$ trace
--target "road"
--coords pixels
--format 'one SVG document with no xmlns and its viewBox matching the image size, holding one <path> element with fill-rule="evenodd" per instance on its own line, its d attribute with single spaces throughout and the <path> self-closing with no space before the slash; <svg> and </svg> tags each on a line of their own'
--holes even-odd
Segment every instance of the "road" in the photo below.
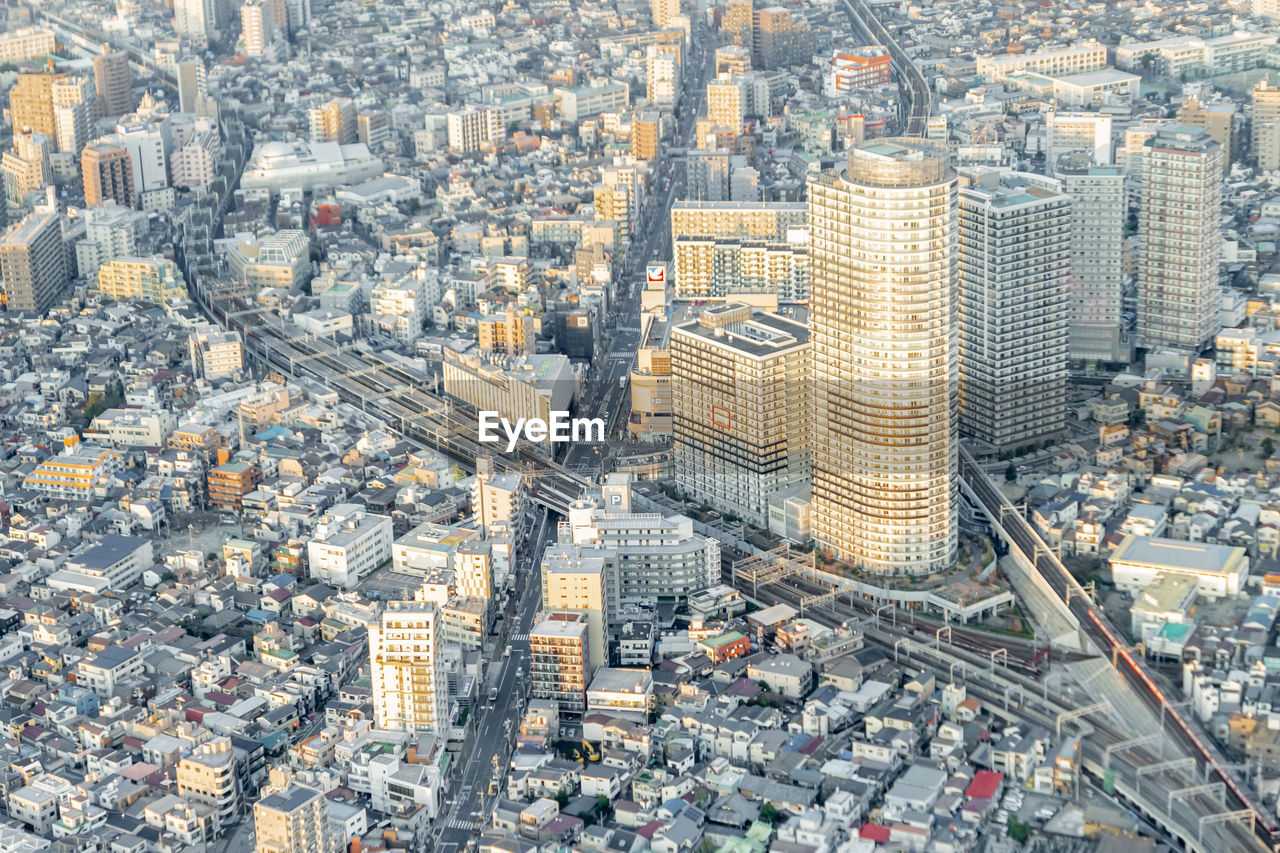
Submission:
<svg viewBox="0 0 1280 853">
<path fill-rule="evenodd" d="M 526 556 L 521 558 L 522 591 L 515 608 L 514 626 L 508 633 L 511 655 L 505 658 L 495 650 L 495 661 L 501 661 L 496 684 L 499 693 L 492 707 L 482 703 L 477 709 L 477 723 L 460 756 L 468 756 L 456 781 L 451 805 L 437 820 L 433 829 L 437 853 L 455 853 L 477 837 L 495 798 L 488 795 L 490 780 L 499 779 L 499 796 L 505 795 L 505 787 L 501 785 L 526 699 L 528 681 L 517 671 L 529 672 L 529 634 L 540 605 L 540 580 L 537 573 L 544 549 L 555 538 L 556 528 L 544 509 L 539 514 Z M 488 692 L 493 683 L 487 678 L 479 699 L 487 704 Z"/>
<path fill-rule="evenodd" d="M 610 308 L 616 322 L 613 338 L 603 366 L 598 372 L 590 402 L 579 412 L 579 416 L 605 419 L 608 427 L 606 434 L 612 435 L 615 415 L 630 396 L 624 382 L 629 376 L 641 338 L 640 300 L 645 283 L 645 267 L 651 261 L 667 261 L 670 257 L 671 241 L 669 212 L 674 201 L 681 195 L 687 177 L 682 164 L 668 158 L 660 161 L 654 175 L 654 186 L 661 186 L 662 179 L 667 181 L 666 189 L 655 195 L 641 217 L 624 261 L 618 298 Z M 694 139 L 696 121 L 706 97 L 706 83 L 714 71 L 713 51 L 709 50 L 705 36 L 700 31 L 695 37 L 694 61 L 685 84 L 686 97 L 677 112 L 676 147 L 687 147 Z M 563 462 L 565 468 L 575 471 L 596 470 L 604 460 L 604 448 L 598 445 L 570 445 Z"/>
</svg>

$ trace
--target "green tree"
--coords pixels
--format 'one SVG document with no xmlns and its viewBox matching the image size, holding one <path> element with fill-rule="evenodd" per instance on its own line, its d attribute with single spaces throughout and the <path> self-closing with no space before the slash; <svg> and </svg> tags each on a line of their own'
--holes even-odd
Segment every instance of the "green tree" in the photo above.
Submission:
<svg viewBox="0 0 1280 853">
<path fill-rule="evenodd" d="M 1008 483 L 1012 483 L 1016 481 L 1017 477 L 1017 470 L 1015 465 L 1011 462 L 1010 462 L 1007 467 L 1004 474 L 1005 481 Z"/>
<path fill-rule="evenodd" d="M 779 816 L 777 809 L 770 803 L 766 802 L 761 809 L 760 814 L 760 819 L 770 825 L 774 825 L 777 821 Z"/>
<path fill-rule="evenodd" d="M 596 805 L 598 810 L 602 815 L 608 813 L 611 807 L 611 803 L 607 795 L 601 794 L 597 796 Z"/>
<path fill-rule="evenodd" d="M 1025 843 L 1029 837 L 1028 825 L 1016 817 L 1011 815 L 1008 820 L 1007 832 L 1009 837 L 1020 843 Z"/>
<path fill-rule="evenodd" d="M 1275 444 L 1272 438 L 1266 436 L 1261 443 L 1261 448 L 1262 452 L 1265 457 L 1271 457 L 1275 451 Z"/>
<path fill-rule="evenodd" d="M 563 789 L 558 790 L 555 798 L 558 805 L 562 810 L 568 803 L 569 801 L 569 793 Z"/>
</svg>

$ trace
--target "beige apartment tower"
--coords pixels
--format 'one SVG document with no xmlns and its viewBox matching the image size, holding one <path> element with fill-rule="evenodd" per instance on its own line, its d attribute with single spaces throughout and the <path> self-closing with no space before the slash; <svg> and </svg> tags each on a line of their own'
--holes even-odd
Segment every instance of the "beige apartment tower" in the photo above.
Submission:
<svg viewBox="0 0 1280 853">
<path fill-rule="evenodd" d="M 0 238 L 0 285 L 3 289 L 2 299 L 5 310 L 42 315 L 57 302 L 69 278 L 59 213 L 56 208 L 40 206 L 21 221 L 10 226 Z"/>
<path fill-rule="evenodd" d="M 674 460 L 677 482 L 682 490 L 727 513 L 734 514 L 762 528 L 768 525 L 769 499 L 778 492 L 809 480 L 811 421 L 811 372 L 809 330 L 803 323 L 754 309 L 742 303 L 731 302 L 704 309 L 697 319 L 674 327 L 671 335 Z"/>
<path fill-rule="evenodd" d="M 814 538 L 837 557 L 876 573 L 920 575 L 945 569 L 954 562 L 957 544 L 957 394 L 958 372 L 957 186 L 946 151 L 920 139 L 888 138 L 852 150 L 845 170 L 814 175 L 808 184 L 812 268 L 810 326 L 814 380 L 813 488 L 812 513 Z"/>
<path fill-rule="evenodd" d="M 442 653 L 444 636 L 441 614 L 436 604 L 425 600 L 390 601 L 381 615 L 379 623 L 369 627 L 369 644 L 375 719 L 378 727 L 413 732 L 440 733 L 449 725 L 447 676 Z"/>
</svg>

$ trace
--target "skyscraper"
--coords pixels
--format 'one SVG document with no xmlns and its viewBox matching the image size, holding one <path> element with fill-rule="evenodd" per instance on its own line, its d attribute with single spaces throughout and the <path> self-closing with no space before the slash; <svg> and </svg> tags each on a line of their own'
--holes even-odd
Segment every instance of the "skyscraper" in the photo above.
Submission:
<svg viewBox="0 0 1280 853">
<path fill-rule="evenodd" d="M 1124 274 L 1123 267 L 1124 224 L 1126 215 L 1125 170 L 1118 166 L 1096 166 L 1086 155 L 1072 154 L 1058 160 L 1056 176 L 1062 182 L 1063 190 L 1072 200 L 1069 356 L 1071 360 L 1087 362 L 1127 362 L 1130 358 L 1128 338 L 1122 320 Z"/>
<path fill-rule="evenodd" d="M 810 329 L 814 377 L 813 529 L 815 538 L 838 557 L 879 573 L 923 574 L 945 568 L 954 561 L 957 543 L 957 348 L 956 179 L 945 150 L 918 139 L 886 138 L 850 151 L 846 170 L 813 175 L 808 184 L 812 268 Z"/>
<path fill-rule="evenodd" d="M 99 206 L 109 199 L 125 206 L 136 206 L 137 198 L 132 161 L 129 152 L 122 146 L 105 142 L 86 145 L 80 158 L 85 203 L 90 206 Z"/>
<path fill-rule="evenodd" d="M 809 330 L 803 323 L 752 309 L 745 304 L 732 302 L 704 309 L 697 319 L 675 326 L 671 338 L 674 459 L 679 488 L 721 510 L 733 513 L 760 527 L 768 526 L 768 500 L 774 493 L 808 480 L 811 431 Z"/>
<path fill-rule="evenodd" d="M 1218 264 L 1220 245 L 1220 212 L 1223 147 L 1204 130 L 1178 125 L 1160 129 L 1145 145 L 1143 195 L 1139 221 L 1140 250 L 1138 272 L 1138 331 L 1145 347 L 1164 346 L 1197 350 L 1212 340 L 1218 330 L 1219 303 Z"/>
<path fill-rule="evenodd" d="M 122 51 L 114 51 L 95 56 L 93 61 L 95 85 L 97 93 L 102 102 L 104 116 L 118 116 L 132 111 L 136 104 L 133 97 L 132 86 L 132 77 L 127 54 Z"/>
<path fill-rule="evenodd" d="M 960 364 L 959 411 L 961 432 L 1006 452 L 1059 437 L 1065 428 L 1067 355 L 1069 333 L 1067 293 L 1071 228 L 1071 201 L 1051 179 L 975 167 L 960 172 L 959 209 Z"/>
<path fill-rule="evenodd" d="M 68 280 L 67 258 L 62 238 L 60 215 L 55 205 L 42 205 L 22 220 L 9 227 L 0 239 L 0 283 L 3 287 L 3 302 L 6 311 L 42 314 L 55 304 Z"/>
<path fill-rule="evenodd" d="M 443 634 L 441 614 L 436 604 L 423 600 L 389 602 L 380 617 L 379 623 L 369 627 L 369 645 L 375 717 L 378 727 L 406 731 L 441 732 L 449 725 L 447 677 L 442 656 Z"/>
</svg>

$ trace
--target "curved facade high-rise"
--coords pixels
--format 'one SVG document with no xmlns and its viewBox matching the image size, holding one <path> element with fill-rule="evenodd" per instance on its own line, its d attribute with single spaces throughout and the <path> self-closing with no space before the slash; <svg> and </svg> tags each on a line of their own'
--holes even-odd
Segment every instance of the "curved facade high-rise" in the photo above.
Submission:
<svg viewBox="0 0 1280 853">
<path fill-rule="evenodd" d="M 921 575 L 947 568 L 955 561 L 957 538 L 958 361 L 957 182 L 945 151 L 921 139 L 879 139 L 850 152 L 846 170 L 815 175 L 808 184 L 811 249 L 811 353 L 815 385 L 812 518 L 813 536 L 835 556 L 876 573 Z"/>
</svg>

